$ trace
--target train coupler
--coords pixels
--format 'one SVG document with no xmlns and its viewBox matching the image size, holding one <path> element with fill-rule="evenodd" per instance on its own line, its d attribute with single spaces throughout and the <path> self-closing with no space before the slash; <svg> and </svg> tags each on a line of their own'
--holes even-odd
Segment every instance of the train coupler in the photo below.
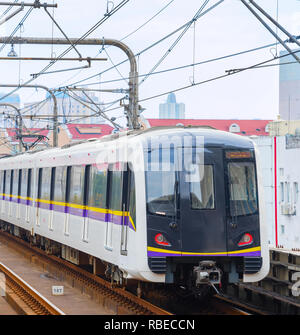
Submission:
<svg viewBox="0 0 300 335">
<path fill-rule="evenodd" d="M 193 271 L 195 282 L 195 284 L 197 287 L 204 284 L 209 284 L 213 286 L 214 288 L 214 285 L 219 285 L 221 282 L 221 271 L 220 269 L 216 267 L 216 262 L 207 260 L 209 261 L 204 260 L 206 261 L 201 261 L 198 266 L 194 267 Z"/>
</svg>

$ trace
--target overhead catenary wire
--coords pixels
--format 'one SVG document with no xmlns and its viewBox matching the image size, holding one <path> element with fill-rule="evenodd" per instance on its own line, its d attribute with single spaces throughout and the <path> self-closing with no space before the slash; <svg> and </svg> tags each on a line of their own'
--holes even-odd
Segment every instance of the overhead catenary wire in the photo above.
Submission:
<svg viewBox="0 0 300 335">
<path fill-rule="evenodd" d="M 11 5 L 1 14 L 0 19 L 0 20 L 14 7 Z M 14 3 L 16 3 L 20 0 L 14 0 Z"/>
<path fill-rule="evenodd" d="M 0 52 L 2 52 L 2 51 L 7 44 L 10 43 L 11 40 L 16 33 L 20 27 L 21 26 L 22 26 L 33 10 L 33 7 L 30 7 L 22 19 L 19 23 L 15 28 L 11 34 L 7 39 L 2 45 L 0 48 Z"/>
<path fill-rule="evenodd" d="M 180 70 L 191 67 L 193 67 L 213 62 L 223 60 L 225 59 L 234 57 L 248 53 L 251 53 L 257 51 L 274 46 L 277 43 L 272 43 L 266 45 L 238 52 L 231 54 L 226 55 L 198 62 L 184 65 L 171 68 L 153 72 L 151 75 L 163 74 L 163 73 L 175 71 Z M 74 86 L 77 87 L 82 87 L 94 85 L 105 84 L 121 81 L 124 79 L 113 79 L 111 80 L 94 82 L 80 85 L 81 86 Z M 143 77 L 148 75 L 148 73 L 144 74 L 139 74 L 138 77 Z M 126 81 L 130 77 L 125 77 Z M 65 87 L 71 87 L 69 86 L 71 85 L 67 86 Z"/>
<path fill-rule="evenodd" d="M 140 56 L 171 37 L 182 30 L 192 22 L 192 20 L 190 20 L 184 24 L 170 33 L 164 36 L 164 37 L 153 43 L 149 46 L 140 51 L 133 56 L 137 57 Z M 105 73 L 115 68 L 113 66 L 109 68 L 98 73 L 70 84 L 67 86 L 72 86 L 77 85 L 83 82 L 96 77 Z M 210 7 L 202 13 L 201 13 L 200 17 L 204 15 L 218 6 L 225 1 L 223 0 L 219 0 L 219 1 Z M 124 59 L 124 60 L 115 65 L 115 66 L 119 66 L 127 62 L 128 60 L 129 59 Z"/>
<path fill-rule="evenodd" d="M 287 55 L 283 55 L 279 56 L 276 58 L 269 59 L 251 66 L 240 69 L 236 69 L 236 70 L 228 73 L 204 80 L 193 84 L 178 88 L 166 92 L 160 93 L 156 95 L 141 99 L 138 101 L 141 102 L 151 100 L 168 94 L 172 92 L 176 92 L 204 84 L 210 82 L 225 78 L 245 71 L 248 70 L 255 69 L 259 69 L 264 67 L 267 66 L 267 63 L 271 62 L 278 59 L 289 56 L 288 53 Z M 86 116 L 73 119 L 72 122 L 99 115 L 99 112 L 95 111 L 94 110 L 95 114 L 88 115 Z M 119 109 L 123 107 L 119 106 L 114 108 L 105 110 L 105 113 L 111 112 Z M 272 64 L 269 66 L 282 65 L 286 65 L 294 62 L 285 62 L 287 63 L 276 64 Z M 298 50 L 293 53 L 299 53 L 300 51 L 300 50 Z M 125 116 L 121 116 L 118 118 L 123 117 Z M 47 128 L 43 128 L 41 129 L 45 129 Z M 71 122 L 66 122 L 69 123 Z"/>
<path fill-rule="evenodd" d="M 127 4 L 129 0 L 123 0 L 110 12 L 101 19 L 94 25 L 76 41 L 72 44 L 74 45 L 72 46 L 69 47 L 57 57 L 57 60 L 53 61 L 52 61 L 43 69 L 37 73 L 35 77 L 29 80 L 22 85 L 28 85 L 39 77 L 39 75 L 46 71 L 56 63 L 58 59 L 59 59 L 63 57 L 70 52 L 73 48 L 73 46 L 76 46 L 81 40 L 83 40 L 98 28 L 105 22 L 114 14 L 119 10 L 126 4 Z M 0 96 L 0 100 L 4 99 L 5 98 L 19 90 L 22 86 L 13 90 L 7 94 L 1 97 Z M 30 8 L 31 11 L 34 8 Z M 11 39 L 10 37 L 9 40 Z"/>
<path fill-rule="evenodd" d="M 145 22 L 133 31 L 127 34 L 127 35 L 120 39 L 121 43 L 123 41 L 137 32 L 143 28 L 155 18 L 170 6 L 176 0 L 172 0 L 157 12 L 150 18 Z M 70 80 L 74 78 L 82 72 L 82 69 L 75 74 L 71 76 L 72 77 L 66 80 L 58 86 L 62 86 L 65 83 L 70 81 Z M 104 50 L 108 49 L 109 47 L 103 45 L 102 47 L 94 58 L 95 58 Z M 52 33 L 52 39 L 53 37 L 53 31 Z M 101 76 L 100 74 L 99 76 Z M 127 79 L 129 79 L 128 77 Z"/>
<path fill-rule="evenodd" d="M 154 72 L 159 66 L 168 56 L 179 42 L 185 34 L 189 29 L 193 23 L 194 23 L 202 16 L 201 14 L 203 10 L 209 2 L 211 0 L 205 0 L 201 7 L 198 10 L 192 19 L 189 23 L 184 29 L 181 33 L 164 54 L 159 60 L 153 67 L 149 72 L 149 74 L 143 78 L 143 80 L 138 84 L 140 85 L 142 84 L 148 79 L 152 72 Z"/>
<path fill-rule="evenodd" d="M 263 66 L 262 64 L 261 66 Z M 266 64 L 266 66 L 267 66 L 267 65 Z"/>
</svg>

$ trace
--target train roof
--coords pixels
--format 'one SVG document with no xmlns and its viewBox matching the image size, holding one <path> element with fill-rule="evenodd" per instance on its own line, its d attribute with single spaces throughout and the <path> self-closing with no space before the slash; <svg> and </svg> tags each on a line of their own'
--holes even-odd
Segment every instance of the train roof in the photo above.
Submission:
<svg viewBox="0 0 300 335">
<path fill-rule="evenodd" d="M 204 146 L 207 147 L 238 148 L 255 148 L 252 140 L 246 137 L 222 131 L 217 130 L 211 127 L 201 126 L 167 126 L 165 127 L 155 127 L 144 130 L 133 130 L 107 135 L 99 139 L 91 139 L 84 141 L 73 143 L 57 148 L 48 148 L 40 150 L 27 152 L 8 157 L 0 158 L 0 164 L 13 162 L 17 165 L 22 162 L 31 164 L 34 160 L 44 161 L 42 160 L 57 159 L 70 155 L 82 152 L 87 155 L 94 151 L 98 150 L 109 142 L 120 141 L 126 136 L 128 141 L 133 142 L 143 142 L 145 146 L 149 138 L 154 138 L 159 141 L 164 141 L 166 136 L 172 138 L 173 136 L 182 137 L 187 135 L 192 136 L 204 136 Z"/>
</svg>

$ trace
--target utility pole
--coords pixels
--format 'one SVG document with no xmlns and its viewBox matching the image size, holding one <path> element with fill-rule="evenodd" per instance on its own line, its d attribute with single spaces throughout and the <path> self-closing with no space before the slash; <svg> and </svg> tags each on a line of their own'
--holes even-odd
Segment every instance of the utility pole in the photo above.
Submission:
<svg viewBox="0 0 300 335">
<path fill-rule="evenodd" d="M 15 87 L 24 88 L 40 88 L 46 90 L 51 96 L 54 104 L 53 113 L 53 147 L 57 147 L 58 145 L 58 118 L 57 101 L 56 97 L 52 91 L 48 87 L 40 85 L 23 85 L 17 84 L 19 85 L 7 84 L 0 84 L 0 87 L 9 88 L 17 88 Z"/>
<path fill-rule="evenodd" d="M 23 126 L 22 117 L 20 111 L 17 107 L 12 104 L 8 103 L 0 103 L 0 106 L 5 106 L 13 108 L 17 113 L 16 120 L 16 136 L 19 141 L 19 152 L 21 153 L 23 148 L 22 137 L 22 130 Z"/>
<path fill-rule="evenodd" d="M 117 47 L 124 51 L 128 58 L 130 63 L 129 84 L 129 104 L 124 106 L 127 113 L 128 127 L 132 129 L 140 129 L 141 127 L 139 116 L 138 91 L 138 79 L 137 64 L 135 56 L 131 49 L 127 45 L 120 41 L 112 39 L 82 39 L 84 40 L 73 38 L 68 39 L 58 38 L 50 38 L 18 37 L 14 37 L 9 40 L 11 44 L 22 44 L 57 45 L 74 45 L 94 45 L 98 46 L 109 45 Z M 0 37 L 0 43 L 7 41 L 8 37 Z M 24 87 L 21 84 L 20 87 Z"/>
</svg>

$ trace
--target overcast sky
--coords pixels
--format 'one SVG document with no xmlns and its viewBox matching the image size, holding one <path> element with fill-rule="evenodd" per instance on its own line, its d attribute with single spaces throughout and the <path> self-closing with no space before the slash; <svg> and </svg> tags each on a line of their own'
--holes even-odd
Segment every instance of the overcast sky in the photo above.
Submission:
<svg viewBox="0 0 300 335">
<path fill-rule="evenodd" d="M 187 89 L 176 93 L 177 101 L 186 104 L 186 118 L 249 118 L 274 119 L 278 113 L 279 67 L 271 67 L 262 69 L 250 70 L 222 79 Z M 275 42 L 274 38 L 248 10 L 239 0 L 225 0 L 222 4 L 198 20 L 188 31 L 156 71 L 177 67 L 246 50 Z M 139 88 L 140 100 L 224 74 L 226 70 L 250 66 L 273 57 L 276 49 L 267 48 L 259 51 L 216 62 L 209 63 L 191 68 L 150 76 Z M 136 53 L 151 45 L 190 20 L 202 5 L 205 0 L 174 0 L 166 9 L 150 22 L 128 38 L 123 41 Z M 89 37 L 121 39 L 143 24 L 172 0 L 130 0 L 127 4 L 90 35 Z M 102 18 L 106 11 L 107 0 L 57 0 L 58 8 L 54 9 L 55 18 L 69 37 L 80 37 Z M 7 61 L 0 61 L 1 84 L 12 84 L 25 82 L 31 78 L 30 74 L 40 72 L 49 62 Z M 102 62 L 93 62 L 91 68 L 41 76 L 32 83 L 44 85 L 52 88 L 72 84 L 95 74 L 111 66 L 111 61 Z M 43 9 L 34 9 L 25 22 L 22 31 L 17 31 L 16 36 L 51 37 L 53 25 Z M 300 35 L 300 0 L 278 0 L 279 12 L 279 22 L 294 35 Z M 180 32 L 141 55 L 138 60 L 140 74 L 147 74 L 165 53 L 180 34 Z M 58 56 L 66 47 L 49 46 L 15 46 L 15 51 L 21 56 L 51 56 L 52 49 Z M 120 78 L 120 74 L 126 78 L 130 72 L 128 63 L 101 75 L 80 84 L 84 84 Z M 141 103 L 146 118 L 158 117 L 159 103 L 165 102 L 167 95 Z M 18 91 L 23 103 L 42 100 L 46 94 L 41 91 L 23 89 Z M 27 8 L 0 28 L 2 36 L 10 35 L 27 10 Z M 257 0 L 257 3 L 276 19 L 277 0 Z M 103 50 L 99 55 L 100 48 L 96 46 L 86 47 L 78 47 L 83 56 L 108 57 Z M 122 51 L 110 46 L 107 51 L 114 64 L 127 58 Z M 61 62 L 52 66 L 51 71 L 81 66 L 86 64 L 75 62 Z M 96 88 L 126 88 L 125 80 L 118 82 L 89 86 Z M 120 95 L 98 95 L 102 101 L 107 102 L 117 99 Z M 11 46 L 7 44 L 0 56 L 7 56 Z M 113 117 L 122 115 L 121 109 L 108 114 Z M 61 33 L 54 26 L 54 37 L 62 37 Z M 216 3 L 216 0 L 210 0 L 205 9 Z M 76 53 L 72 51 L 67 55 L 76 57 Z M 113 5 L 117 6 L 121 1 L 115 0 Z M 6 7 L 0 7 L 2 14 Z M 0 92 L 10 92 L 2 88 Z M 278 46 L 278 52 L 283 47 Z M 287 38 L 281 34 L 282 39 Z"/>
</svg>

